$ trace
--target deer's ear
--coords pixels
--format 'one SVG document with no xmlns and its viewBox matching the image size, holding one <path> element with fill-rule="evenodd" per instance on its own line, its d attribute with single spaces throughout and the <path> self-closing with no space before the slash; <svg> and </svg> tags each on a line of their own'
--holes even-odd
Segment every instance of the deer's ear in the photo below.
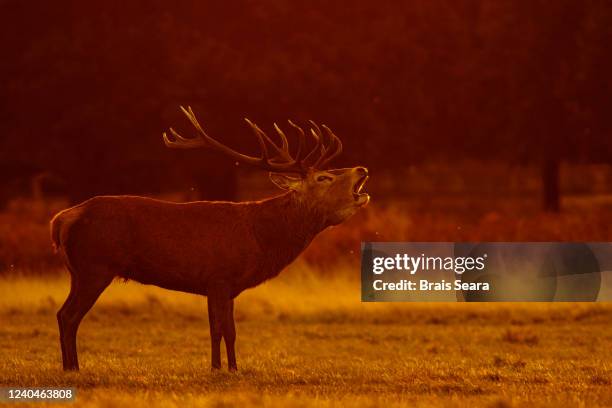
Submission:
<svg viewBox="0 0 612 408">
<path fill-rule="evenodd" d="M 271 181 L 277 186 L 282 189 L 287 190 L 298 190 L 302 183 L 302 178 L 291 177 L 281 173 L 272 173 L 272 171 L 269 175 Z"/>
</svg>

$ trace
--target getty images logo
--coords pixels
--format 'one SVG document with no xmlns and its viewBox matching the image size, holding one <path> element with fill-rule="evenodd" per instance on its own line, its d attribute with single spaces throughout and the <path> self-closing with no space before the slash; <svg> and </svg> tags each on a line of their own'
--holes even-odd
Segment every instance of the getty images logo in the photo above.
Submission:
<svg viewBox="0 0 612 408">
<path fill-rule="evenodd" d="M 604 271 L 612 271 L 612 242 L 404 242 L 363 242 L 361 254 L 361 297 L 363 302 L 446 301 L 539 301 L 609 301 L 612 293 L 612 279 L 603 279 Z"/>
<path fill-rule="evenodd" d="M 485 267 L 485 262 L 488 256 L 487 253 L 477 257 L 455 257 L 427 256 L 423 253 L 418 256 L 413 256 L 405 253 L 401 254 L 397 253 L 395 256 L 381 257 L 372 257 L 372 273 L 379 275 L 385 272 L 394 270 L 407 272 L 413 275 L 420 271 L 452 271 L 457 274 L 460 275 L 467 271 L 482 271 Z"/>
</svg>

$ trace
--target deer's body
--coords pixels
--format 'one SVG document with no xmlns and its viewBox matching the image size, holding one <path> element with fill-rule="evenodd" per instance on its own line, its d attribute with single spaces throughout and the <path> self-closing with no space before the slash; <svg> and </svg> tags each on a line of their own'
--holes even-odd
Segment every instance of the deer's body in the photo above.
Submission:
<svg viewBox="0 0 612 408">
<path fill-rule="evenodd" d="M 78 271 L 94 266 L 108 271 L 110 278 L 119 277 L 178 291 L 207 295 L 208 284 L 212 281 L 225 281 L 229 286 L 232 297 L 277 275 L 302 252 L 324 226 L 322 221 L 303 212 L 292 191 L 267 200 L 241 203 L 223 202 L 202 202 L 175 203 L 134 196 L 99 196 L 59 213 L 52 222 L 52 237 L 55 245 L 64 255 L 68 264 Z M 89 279 L 84 271 L 80 279 Z"/>
<path fill-rule="evenodd" d="M 221 367 L 220 342 L 225 339 L 229 369 L 237 369 L 234 345 L 236 336 L 233 313 L 234 298 L 243 291 L 277 275 L 303 251 L 317 234 L 328 226 L 341 223 L 369 202 L 369 196 L 361 191 L 369 173 L 362 167 L 328 170 L 320 169 L 343 150 L 340 140 L 324 125 L 329 141 L 326 146 L 321 129 L 312 122 L 311 134 L 317 145 L 306 155 L 305 133 L 301 128 L 290 122 L 299 132 L 300 144 L 294 159 L 290 153 L 287 138 L 281 130 L 275 126 L 283 144 L 279 146 L 255 125 L 249 122 L 260 142 L 262 155 L 259 159 L 236 152 L 205 134 L 190 108 L 182 110 L 202 136 L 190 139 L 184 138 L 171 129 L 175 142 L 163 134 L 167 147 L 189 148 L 206 146 L 220 151 L 239 161 L 275 172 L 270 174 L 272 181 L 289 192 L 263 201 L 239 203 L 221 202 L 206 202 L 174 203 L 134 196 L 100 196 L 58 213 L 51 222 L 51 236 L 54 246 L 62 256 L 71 276 L 70 294 L 57 314 L 64 370 L 78 370 L 76 335 L 80 322 L 112 280 L 118 277 L 175 290 L 207 296 L 211 341 L 211 364 L 214 369 Z M 300 174 L 297 178 L 285 174 Z"/>
</svg>

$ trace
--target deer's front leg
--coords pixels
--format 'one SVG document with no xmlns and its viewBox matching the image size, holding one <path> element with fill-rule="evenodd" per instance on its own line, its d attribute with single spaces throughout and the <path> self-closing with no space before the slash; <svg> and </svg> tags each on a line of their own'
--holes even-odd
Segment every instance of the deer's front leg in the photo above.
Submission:
<svg viewBox="0 0 612 408">
<path fill-rule="evenodd" d="M 233 313 L 234 305 L 234 301 L 230 298 L 227 304 L 227 307 L 224 313 L 224 318 L 222 327 L 223 333 L 223 337 L 225 342 L 227 354 L 228 364 L 228 369 L 231 371 L 237 371 L 237 366 L 235 352 L 235 341 L 236 335 L 234 319 Z"/>
<path fill-rule="evenodd" d="M 209 285 L 208 290 L 208 309 L 210 330 L 211 342 L 211 365 L 212 369 L 221 369 L 221 358 L 220 349 L 221 341 L 224 336 L 224 331 L 227 327 L 227 317 L 233 307 L 233 301 L 230 296 L 230 292 L 229 285 L 223 282 L 214 282 Z"/>
</svg>

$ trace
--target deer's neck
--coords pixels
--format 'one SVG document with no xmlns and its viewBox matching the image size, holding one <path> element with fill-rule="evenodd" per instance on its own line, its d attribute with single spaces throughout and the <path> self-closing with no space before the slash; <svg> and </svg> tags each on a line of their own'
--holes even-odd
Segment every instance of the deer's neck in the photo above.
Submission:
<svg viewBox="0 0 612 408">
<path fill-rule="evenodd" d="M 291 262 L 308 246 L 315 236 L 325 228 L 325 220 L 323 216 L 305 205 L 293 191 L 258 203 L 257 204 L 254 226 L 254 233 L 259 246 L 273 265 L 280 268 L 278 271 Z"/>
</svg>

